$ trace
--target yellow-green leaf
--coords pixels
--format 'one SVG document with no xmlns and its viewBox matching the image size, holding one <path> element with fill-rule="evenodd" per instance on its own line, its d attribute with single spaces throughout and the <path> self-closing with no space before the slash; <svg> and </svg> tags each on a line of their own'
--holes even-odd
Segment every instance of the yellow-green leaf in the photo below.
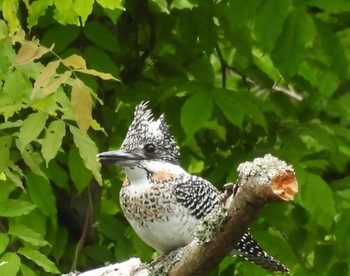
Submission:
<svg viewBox="0 0 350 276">
<path fill-rule="evenodd" d="M 93 8 L 94 0 L 77 0 L 73 1 L 73 7 L 75 11 L 81 18 L 82 27 L 83 26 L 84 26 L 88 16 L 91 14 Z"/>
<path fill-rule="evenodd" d="M 52 48 L 48 48 L 44 46 L 40 45 L 39 44 L 38 48 L 33 57 L 33 60 L 38 59 L 44 55 L 45 54 L 49 52 L 51 52 L 49 51 L 53 48 L 53 44 L 51 47 Z"/>
<path fill-rule="evenodd" d="M 39 17 L 43 16 L 49 6 L 52 6 L 53 2 L 53 0 L 38 0 L 36 1 L 31 1 L 30 5 L 27 6 L 28 10 L 28 19 L 27 17 L 28 26 L 30 29 L 35 25 L 37 25 Z"/>
<path fill-rule="evenodd" d="M 34 84 L 34 87 L 32 91 L 32 95 L 30 96 L 34 97 L 38 90 L 47 86 L 49 82 L 52 77 L 56 72 L 56 70 L 58 67 L 60 63 L 60 61 L 51 61 L 53 62 L 49 62 L 44 68 L 41 73 L 36 80 Z"/>
<path fill-rule="evenodd" d="M 16 57 L 15 62 L 17 64 L 24 64 L 32 61 L 36 52 L 37 51 L 39 46 L 37 41 L 25 41 L 20 48 Z"/>
<path fill-rule="evenodd" d="M 10 32 L 10 35 L 12 35 L 20 28 L 20 24 L 19 20 L 17 16 L 18 5 L 19 1 L 13 0 L 4 0 L 0 2 L 2 3 L 2 5 L 1 9 L 3 17 L 6 21 L 7 21 Z"/>
<path fill-rule="evenodd" d="M 50 80 L 46 87 L 43 88 L 40 96 L 43 97 L 47 96 L 55 92 L 56 92 L 60 85 L 65 84 L 68 79 L 71 76 L 72 72 L 70 71 L 66 71 L 58 77 Z M 33 93 L 32 96 L 33 98 Z"/>
<path fill-rule="evenodd" d="M 46 165 L 48 165 L 49 161 L 55 157 L 62 144 L 62 140 L 65 134 L 65 123 L 61 120 L 57 120 L 52 122 L 51 122 L 49 126 L 45 132 L 45 136 L 42 142 L 42 149 L 41 149 L 43 157 L 46 161 Z"/>
<path fill-rule="evenodd" d="M 86 133 L 91 124 L 92 118 L 91 111 L 92 113 L 92 100 L 91 96 L 92 90 L 87 86 L 79 79 L 75 79 L 72 87 L 72 91 L 71 98 L 73 110 L 75 117 L 77 123 L 82 132 Z"/>
<path fill-rule="evenodd" d="M 51 50 L 53 46 L 50 48 L 45 47 L 41 45 L 40 44 L 38 40 L 33 40 L 31 41 L 25 41 L 19 51 L 16 57 L 15 62 L 17 64 L 25 64 L 34 61 L 34 60 L 39 58 Z"/>
<path fill-rule="evenodd" d="M 91 75 L 96 76 L 104 80 L 113 80 L 120 81 L 117 78 L 113 77 L 110 73 L 106 73 L 100 72 L 96 70 L 92 69 L 80 69 L 76 71 Z"/>
<path fill-rule="evenodd" d="M 78 55 L 74 54 L 70 56 L 64 59 L 63 59 L 62 63 L 66 66 L 68 67 L 72 67 L 74 69 L 85 69 L 86 67 L 86 62 L 83 57 L 82 57 Z"/>
<path fill-rule="evenodd" d="M 104 132 L 102 133 L 106 136 L 108 136 L 105 130 L 97 121 L 93 119 L 91 123 L 91 127 L 96 131 L 99 131 Z"/>
</svg>

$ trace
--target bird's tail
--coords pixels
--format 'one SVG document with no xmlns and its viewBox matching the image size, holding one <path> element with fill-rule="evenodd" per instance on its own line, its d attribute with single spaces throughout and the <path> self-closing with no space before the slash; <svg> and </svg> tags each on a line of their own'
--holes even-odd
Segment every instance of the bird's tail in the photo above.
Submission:
<svg viewBox="0 0 350 276">
<path fill-rule="evenodd" d="M 280 262 L 271 256 L 266 253 L 258 244 L 253 238 L 249 232 L 246 232 L 238 243 L 235 248 L 231 253 L 233 255 L 237 255 L 242 257 L 249 261 L 266 269 L 273 272 L 289 272 L 288 268 Z"/>
</svg>

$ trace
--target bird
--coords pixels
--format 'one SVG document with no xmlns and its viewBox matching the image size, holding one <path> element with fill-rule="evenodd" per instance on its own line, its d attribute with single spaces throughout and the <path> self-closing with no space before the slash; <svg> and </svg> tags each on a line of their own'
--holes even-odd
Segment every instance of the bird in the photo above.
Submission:
<svg viewBox="0 0 350 276">
<path fill-rule="evenodd" d="M 180 164 L 180 155 L 179 148 L 174 138 L 169 131 L 169 126 L 166 122 L 163 114 L 156 120 L 148 106 L 150 102 L 142 102 L 136 106 L 133 120 L 119 150 L 108 151 L 97 154 L 97 158 L 101 163 L 114 164 L 121 167 L 126 176 L 120 192 L 120 202 L 121 208 L 128 222 L 140 238 L 147 244 L 162 254 L 167 254 L 174 250 L 187 245 L 193 240 L 196 227 L 202 219 L 221 203 L 219 190 L 207 180 L 199 176 L 190 174 L 183 169 Z M 287 267 L 264 251 L 253 238 L 248 229 L 235 246 L 231 254 L 240 256 L 272 272 L 290 272 Z"/>
</svg>

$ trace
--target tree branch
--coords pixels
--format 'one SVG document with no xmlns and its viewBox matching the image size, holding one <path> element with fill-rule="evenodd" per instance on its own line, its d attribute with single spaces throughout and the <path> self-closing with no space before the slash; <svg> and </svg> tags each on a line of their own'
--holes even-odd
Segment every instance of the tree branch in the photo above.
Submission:
<svg viewBox="0 0 350 276">
<path fill-rule="evenodd" d="M 216 208 L 208 215 L 204 219 L 196 229 L 195 239 L 187 246 L 160 258 L 150 264 L 148 273 L 160 275 L 205 275 L 223 259 L 235 246 L 257 216 L 262 207 L 268 202 L 289 201 L 293 200 L 298 191 L 298 187 L 293 168 L 285 163 L 268 154 L 261 158 L 257 158 L 252 162 L 246 162 L 239 165 L 238 170 L 238 174 L 239 178 L 236 184 L 229 184 L 225 185 L 226 190 L 222 197 L 223 207 Z M 140 263 L 140 269 L 145 269 L 144 265 Z M 120 274 L 116 273 L 115 275 L 136 275 L 134 274 Z M 91 275 L 83 273 L 82 276 Z"/>
</svg>

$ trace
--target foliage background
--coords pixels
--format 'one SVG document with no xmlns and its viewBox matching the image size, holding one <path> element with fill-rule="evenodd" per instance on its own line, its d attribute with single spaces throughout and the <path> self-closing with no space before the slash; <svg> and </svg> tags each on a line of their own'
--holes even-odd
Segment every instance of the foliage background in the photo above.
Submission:
<svg viewBox="0 0 350 276">
<path fill-rule="evenodd" d="M 132 119 L 134 106 L 142 100 L 150 100 L 150 105 L 157 115 L 164 113 L 181 148 L 183 167 L 192 173 L 200 174 L 219 187 L 236 178 L 236 168 L 239 163 L 270 153 L 294 165 L 300 186 L 300 194 L 293 204 L 267 205 L 250 231 L 266 250 L 289 266 L 293 275 L 348 275 L 350 258 L 350 192 L 349 176 L 350 130 L 349 60 L 350 56 L 350 3 L 345 0 L 191 0 L 125 0 L 66 0 L 62 1 L 44 0 L 0 0 L 0 153 L 0 275 L 37 275 L 90 269 L 108 262 L 117 262 L 136 255 L 148 262 L 157 255 L 137 237 L 124 218 L 119 207 L 118 195 L 124 174 L 117 168 L 102 168 L 103 182 L 95 156 L 97 152 L 119 147 Z M 266 271 L 244 261 L 227 257 L 218 268 L 213 268 L 212 275 L 266 275 Z"/>
</svg>

